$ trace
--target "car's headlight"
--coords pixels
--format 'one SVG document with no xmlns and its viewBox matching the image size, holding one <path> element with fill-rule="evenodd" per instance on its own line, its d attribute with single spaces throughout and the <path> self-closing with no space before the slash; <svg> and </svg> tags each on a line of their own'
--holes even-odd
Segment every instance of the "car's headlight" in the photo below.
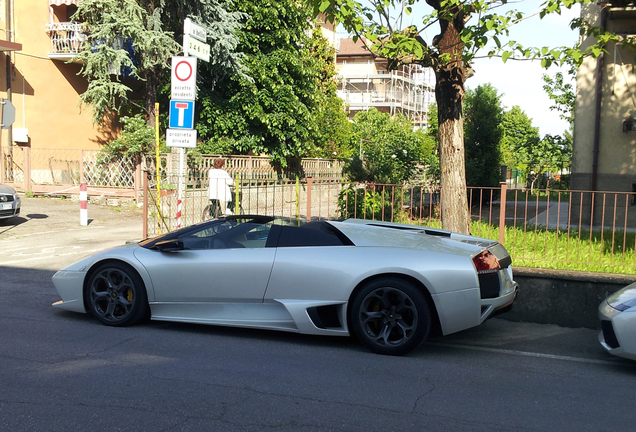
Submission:
<svg viewBox="0 0 636 432">
<path fill-rule="evenodd" d="M 636 299 L 632 299 L 632 300 L 617 304 L 611 305 L 611 307 L 615 309 L 620 311 L 624 311 L 631 308 L 632 307 L 636 306 Z"/>
<path fill-rule="evenodd" d="M 606 300 L 608 305 L 615 309 L 619 311 L 624 311 L 632 307 L 636 306 L 636 282 L 620 290 L 609 296 Z"/>
</svg>

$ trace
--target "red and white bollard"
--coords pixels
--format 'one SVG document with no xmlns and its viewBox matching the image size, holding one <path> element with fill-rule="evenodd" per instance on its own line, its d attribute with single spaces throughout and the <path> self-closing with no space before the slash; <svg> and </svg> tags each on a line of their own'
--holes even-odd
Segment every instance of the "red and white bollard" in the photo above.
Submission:
<svg viewBox="0 0 636 432">
<path fill-rule="evenodd" d="M 176 227 L 179 228 L 181 227 L 181 212 L 182 202 L 180 196 L 177 202 L 177 208 L 176 223 Z"/>
<path fill-rule="evenodd" d="M 88 226 L 87 209 L 87 183 L 86 182 L 80 184 L 80 226 Z"/>
</svg>

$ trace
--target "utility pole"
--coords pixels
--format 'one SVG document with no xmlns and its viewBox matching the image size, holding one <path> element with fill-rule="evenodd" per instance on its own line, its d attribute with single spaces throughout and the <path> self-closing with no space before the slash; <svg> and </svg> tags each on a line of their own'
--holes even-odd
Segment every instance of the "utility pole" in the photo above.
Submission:
<svg viewBox="0 0 636 432">
<path fill-rule="evenodd" d="M 12 126 L 7 129 L 7 140 L 8 152 L 7 156 L 8 162 L 8 170 L 7 177 L 8 181 L 13 181 L 13 150 L 12 146 L 13 142 L 12 137 Z M 11 84 L 12 80 L 11 77 L 12 73 L 11 56 L 10 52 L 5 52 L 6 72 L 6 87 L 7 99 L 10 103 L 12 100 Z M 6 39 L 10 43 L 12 40 L 12 28 L 11 24 L 12 18 L 12 0 L 5 0 L 6 9 L 5 13 Z M 4 179 L 0 179 L 1 183 Z"/>
</svg>

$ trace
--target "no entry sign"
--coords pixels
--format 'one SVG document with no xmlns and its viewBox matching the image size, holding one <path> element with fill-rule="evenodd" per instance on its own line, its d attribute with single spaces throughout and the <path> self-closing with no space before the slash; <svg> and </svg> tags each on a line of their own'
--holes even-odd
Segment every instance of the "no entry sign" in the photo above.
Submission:
<svg viewBox="0 0 636 432">
<path fill-rule="evenodd" d="M 195 100 L 196 92 L 196 69 L 197 61 L 196 57 L 172 57 L 171 82 L 171 98 L 181 100 Z"/>
</svg>

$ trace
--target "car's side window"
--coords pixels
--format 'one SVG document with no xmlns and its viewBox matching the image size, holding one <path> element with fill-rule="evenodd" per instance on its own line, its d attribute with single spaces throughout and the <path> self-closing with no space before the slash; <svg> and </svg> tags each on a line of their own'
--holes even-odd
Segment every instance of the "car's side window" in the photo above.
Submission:
<svg viewBox="0 0 636 432">
<path fill-rule="evenodd" d="M 224 221 L 224 222 L 205 227 L 200 230 L 188 233 L 181 237 L 185 250 L 227 249 L 234 248 L 263 248 L 266 244 L 271 224 L 245 223 L 238 223 L 235 221 Z"/>
<path fill-rule="evenodd" d="M 278 243 L 278 247 L 335 246 L 352 245 L 351 241 L 347 238 L 331 225 L 325 222 L 319 221 L 308 223 L 299 227 L 289 226 L 285 226 L 281 227 L 281 231 Z"/>
<path fill-rule="evenodd" d="M 236 241 L 242 244 L 247 248 L 263 248 L 266 246 L 267 240 L 272 226 L 271 222 L 266 224 L 244 224 L 247 225 L 254 225 L 251 229 L 243 234 L 241 238 L 237 238 Z"/>
</svg>

